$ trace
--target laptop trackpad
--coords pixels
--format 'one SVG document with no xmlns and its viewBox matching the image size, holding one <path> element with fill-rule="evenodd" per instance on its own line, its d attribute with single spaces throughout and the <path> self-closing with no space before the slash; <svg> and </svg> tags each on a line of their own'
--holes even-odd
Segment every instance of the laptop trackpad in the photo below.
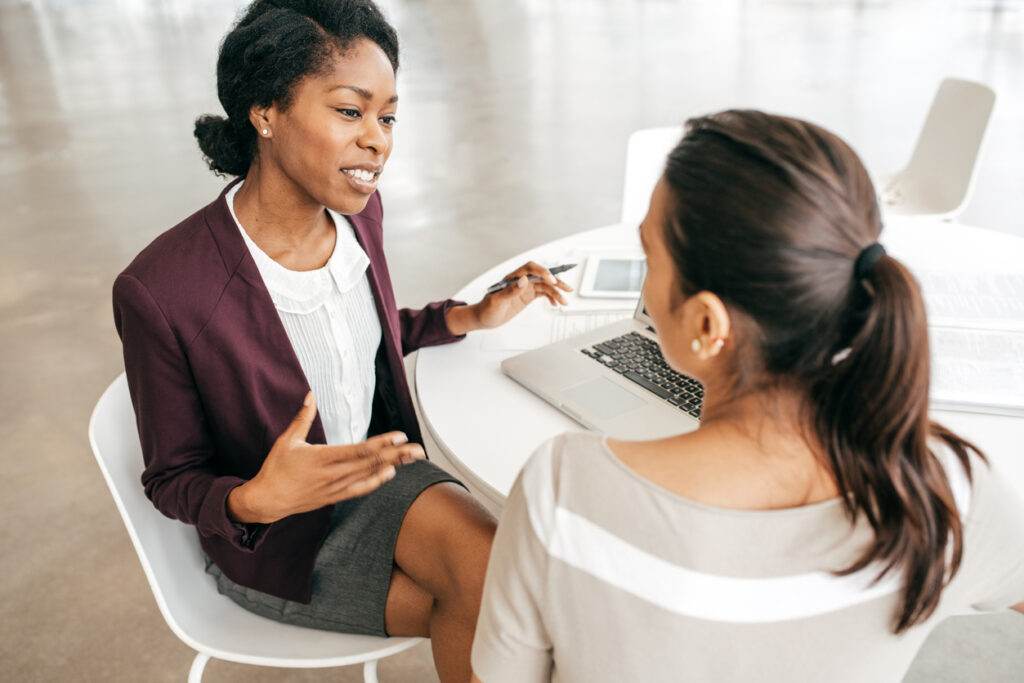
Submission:
<svg viewBox="0 0 1024 683">
<path fill-rule="evenodd" d="M 599 377 L 581 383 L 562 390 L 562 395 L 569 399 L 593 416 L 599 419 L 606 420 L 646 405 L 645 401 L 606 378 Z"/>
</svg>

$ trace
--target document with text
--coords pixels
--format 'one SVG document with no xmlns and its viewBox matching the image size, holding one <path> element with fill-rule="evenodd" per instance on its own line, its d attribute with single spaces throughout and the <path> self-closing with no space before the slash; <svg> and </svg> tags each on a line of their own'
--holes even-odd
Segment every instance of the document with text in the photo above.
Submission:
<svg viewBox="0 0 1024 683">
<path fill-rule="evenodd" d="M 928 312 L 932 363 L 931 397 L 936 407 L 989 413 L 1024 414 L 1024 275 L 1007 273 L 945 273 L 925 272 L 916 274 L 921 283 Z"/>
</svg>

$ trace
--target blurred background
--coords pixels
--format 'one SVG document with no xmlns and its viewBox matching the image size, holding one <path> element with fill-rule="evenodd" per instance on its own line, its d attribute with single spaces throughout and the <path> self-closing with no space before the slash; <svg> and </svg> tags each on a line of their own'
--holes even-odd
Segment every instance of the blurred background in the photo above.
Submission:
<svg viewBox="0 0 1024 683">
<path fill-rule="evenodd" d="M 894 172 L 906 164 L 938 83 L 947 75 L 980 80 L 999 95 L 978 171 L 976 191 L 960 222 L 1024 236 L 1024 1 L 951 0 L 831 1 L 703 0 L 381 0 L 403 43 L 396 149 L 381 182 L 389 263 L 400 306 L 445 298 L 491 265 L 556 237 L 618 221 L 627 136 L 637 128 L 678 124 L 688 117 L 728 107 L 752 107 L 812 120 L 840 134 L 859 152 L 872 174 Z M 123 368 L 112 320 L 109 289 L 115 276 L 152 239 L 216 197 L 225 181 L 206 170 L 192 135 L 193 121 L 202 113 L 220 113 L 214 71 L 218 43 L 246 2 L 235 0 L 0 0 L 0 516 L 0 679 L 15 681 L 183 681 L 193 654 L 163 623 L 86 439 L 87 420 L 100 393 Z M 951 619 L 932 634 L 907 681 L 1024 681 L 1024 617 L 1005 614 Z M 357 681 L 360 669 L 317 671 L 267 670 L 213 660 L 205 673 L 208 681 Z M 383 681 L 436 681 L 427 646 L 381 662 Z"/>
</svg>

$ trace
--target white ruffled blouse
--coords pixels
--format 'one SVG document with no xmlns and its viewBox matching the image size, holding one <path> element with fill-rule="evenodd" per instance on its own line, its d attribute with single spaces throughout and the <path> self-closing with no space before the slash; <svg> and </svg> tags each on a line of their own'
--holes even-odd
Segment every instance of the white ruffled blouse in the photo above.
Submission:
<svg viewBox="0 0 1024 683">
<path fill-rule="evenodd" d="M 367 439 L 375 387 L 375 356 L 381 340 L 381 328 L 366 272 L 369 265 L 369 258 L 356 239 L 349 222 L 340 214 L 329 210 L 337 235 L 334 250 L 325 267 L 310 271 L 292 271 L 276 262 L 258 247 L 238 221 L 233 202 L 241 183 L 225 194 L 227 205 L 267 287 L 318 405 L 328 444 L 350 444 Z"/>
</svg>

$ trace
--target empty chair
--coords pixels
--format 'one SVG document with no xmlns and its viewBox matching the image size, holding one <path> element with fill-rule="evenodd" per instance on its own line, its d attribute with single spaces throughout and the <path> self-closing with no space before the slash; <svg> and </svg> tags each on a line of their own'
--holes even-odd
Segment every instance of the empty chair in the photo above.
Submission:
<svg viewBox="0 0 1024 683">
<path fill-rule="evenodd" d="M 143 461 L 125 374 L 119 375 L 96 404 L 89 426 L 90 444 L 135 548 L 163 618 L 177 637 L 197 652 L 188 677 L 189 683 L 199 683 L 206 663 L 211 657 L 242 663 L 275 667 L 308 668 L 333 667 L 363 663 L 366 683 L 377 683 L 376 663 L 380 658 L 403 651 L 421 642 L 423 638 L 383 638 L 335 633 L 286 625 L 250 613 L 218 593 L 214 579 L 205 573 L 205 565 L 195 529 L 178 521 L 164 517 L 145 496 L 140 481 Z"/>
<path fill-rule="evenodd" d="M 627 153 L 621 218 L 620 222 L 640 224 L 646 214 L 653 189 L 664 170 L 667 156 L 682 137 L 682 126 L 671 126 L 638 130 L 631 134 L 627 144 Z"/>
<path fill-rule="evenodd" d="M 884 213 L 954 219 L 969 201 L 973 189 L 978 159 L 996 98 L 995 92 L 984 84 L 948 77 L 940 84 L 909 162 L 904 169 L 890 177 L 880 181 L 877 188 Z"/>
</svg>

